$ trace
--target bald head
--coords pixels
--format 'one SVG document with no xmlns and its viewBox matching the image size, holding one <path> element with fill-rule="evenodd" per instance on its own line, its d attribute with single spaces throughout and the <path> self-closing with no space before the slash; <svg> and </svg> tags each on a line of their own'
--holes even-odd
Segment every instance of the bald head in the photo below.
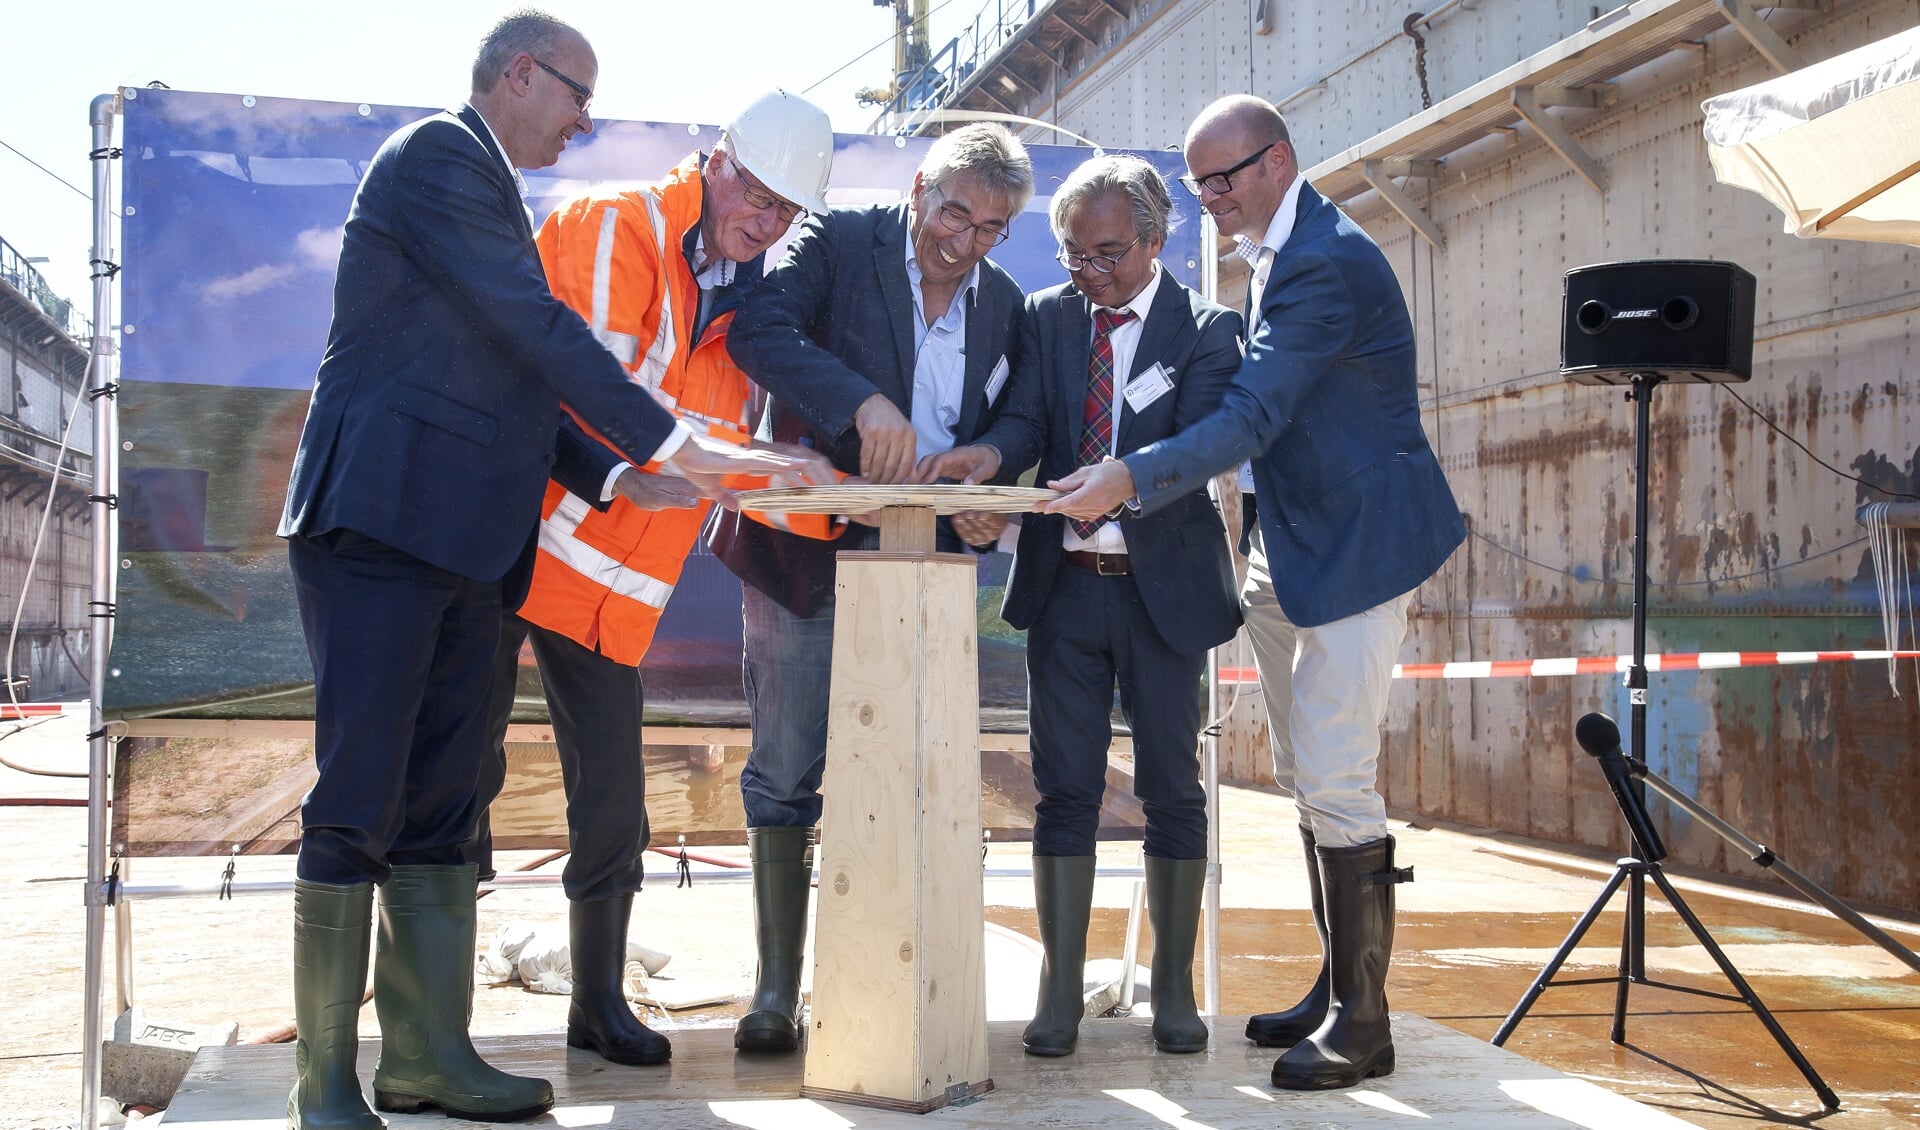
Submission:
<svg viewBox="0 0 1920 1130">
<path fill-rule="evenodd" d="M 1259 239 L 1267 231 L 1299 172 L 1284 119 L 1270 103 L 1250 95 L 1235 95 L 1218 100 L 1205 108 L 1188 128 L 1183 151 L 1189 174 L 1181 179 L 1215 221 L 1222 234 Z"/>
<path fill-rule="evenodd" d="M 1290 137 L 1284 118 L 1271 103 L 1250 94 L 1238 94 L 1221 98 L 1204 108 L 1189 126 L 1183 148 L 1190 148 L 1197 138 L 1205 137 L 1211 140 L 1233 141 L 1251 149 L 1278 142 L 1290 143 Z"/>
</svg>

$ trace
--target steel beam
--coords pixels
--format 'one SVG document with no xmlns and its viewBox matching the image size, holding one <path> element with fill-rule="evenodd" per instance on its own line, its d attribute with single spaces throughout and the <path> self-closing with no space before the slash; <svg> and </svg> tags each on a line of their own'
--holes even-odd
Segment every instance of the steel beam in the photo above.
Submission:
<svg viewBox="0 0 1920 1130">
<path fill-rule="evenodd" d="M 1805 63 L 1796 51 L 1768 24 L 1758 14 L 1747 0 L 1717 0 L 1722 15 L 1776 70 L 1784 74 L 1801 68 Z M 1786 6 L 1769 4 L 1769 7 Z"/>
<path fill-rule="evenodd" d="M 1381 161 L 1364 161 L 1361 170 L 1363 179 L 1404 219 L 1437 250 L 1445 250 L 1445 238 L 1438 226 L 1391 178 Z"/>
<path fill-rule="evenodd" d="M 1090 48 L 1098 46 L 1098 42 L 1091 33 L 1058 11 L 1049 11 L 1046 18 L 1056 22 L 1071 34 L 1080 40 Z"/>
<path fill-rule="evenodd" d="M 1547 113 L 1537 98 L 1535 88 L 1523 86 L 1512 89 L 1511 99 L 1514 109 L 1563 160 L 1597 192 L 1605 194 L 1606 172 L 1579 144 L 1565 127 Z"/>
</svg>

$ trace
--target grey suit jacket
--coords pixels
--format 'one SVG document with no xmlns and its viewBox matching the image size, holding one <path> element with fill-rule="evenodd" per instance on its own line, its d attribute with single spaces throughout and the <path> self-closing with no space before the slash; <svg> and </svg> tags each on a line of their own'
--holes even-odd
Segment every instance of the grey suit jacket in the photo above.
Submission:
<svg viewBox="0 0 1920 1130">
<path fill-rule="evenodd" d="M 917 321 L 906 268 L 908 206 L 902 205 L 834 209 L 810 217 L 781 262 L 742 303 L 727 334 L 730 353 L 746 374 L 770 394 L 770 428 L 773 439 L 812 445 L 848 473 L 859 470 L 860 440 L 851 423 L 860 404 L 879 391 L 910 417 Z M 832 597 L 836 543 L 800 538 L 717 509 L 708 531 L 709 546 L 738 577 L 800 615 L 810 615 Z M 990 260 L 983 260 L 967 317 L 963 400 L 954 443 L 967 444 L 984 431 L 1012 394 L 1010 378 L 990 403 L 985 390 L 1000 363 L 1011 364 L 1022 295 L 1016 282 Z"/>
</svg>

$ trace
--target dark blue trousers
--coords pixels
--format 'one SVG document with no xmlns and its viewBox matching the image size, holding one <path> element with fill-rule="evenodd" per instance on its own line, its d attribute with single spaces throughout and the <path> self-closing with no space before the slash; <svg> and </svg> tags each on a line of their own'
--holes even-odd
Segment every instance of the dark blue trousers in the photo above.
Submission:
<svg viewBox="0 0 1920 1130">
<path fill-rule="evenodd" d="M 501 581 L 475 581 L 435 567 L 352 530 L 337 530 L 289 539 L 290 562 L 315 677 L 315 754 L 319 778 L 302 803 L 297 875 L 309 881 L 337 884 L 386 881 L 393 865 L 459 864 L 474 821 L 477 775 L 487 745 L 486 708 L 501 614 Z"/>
<path fill-rule="evenodd" d="M 1112 736 L 1110 715 L 1117 684 L 1122 713 L 1133 735 L 1135 793 L 1145 812 L 1145 854 L 1170 859 L 1206 858 L 1206 808 L 1199 776 L 1198 747 L 1205 659 L 1173 651 L 1153 626 L 1132 576 L 1100 576 L 1062 561 L 1046 601 L 1028 632 L 1029 717 L 1035 784 L 1039 795 L 1033 843 L 1034 856 L 1093 855 Z"/>
<path fill-rule="evenodd" d="M 506 768 L 504 742 L 514 702 L 522 643 L 531 639 L 554 732 L 566 801 L 569 853 L 562 875 L 565 894 L 572 901 L 593 901 L 633 893 L 641 887 L 650 832 L 645 802 L 645 770 L 642 756 L 643 686 L 639 670 L 608 658 L 564 636 L 510 614 L 504 617 L 495 663 L 489 722 L 489 753 L 483 765 L 478 802 L 481 810 L 469 856 L 484 876 L 493 873 L 490 819 L 487 810 L 503 788 Z"/>
</svg>

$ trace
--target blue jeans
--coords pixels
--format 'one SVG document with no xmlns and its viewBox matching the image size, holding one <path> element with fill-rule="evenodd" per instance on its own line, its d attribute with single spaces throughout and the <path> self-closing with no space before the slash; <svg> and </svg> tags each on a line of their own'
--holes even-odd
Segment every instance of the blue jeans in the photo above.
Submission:
<svg viewBox="0 0 1920 1130">
<path fill-rule="evenodd" d="M 752 746 L 740 780 L 748 827 L 812 827 L 819 822 L 822 804 L 819 790 L 824 772 L 835 608 L 830 600 L 813 617 L 799 617 L 751 586 L 743 586 L 744 658 L 743 682 L 752 725 Z"/>
</svg>

